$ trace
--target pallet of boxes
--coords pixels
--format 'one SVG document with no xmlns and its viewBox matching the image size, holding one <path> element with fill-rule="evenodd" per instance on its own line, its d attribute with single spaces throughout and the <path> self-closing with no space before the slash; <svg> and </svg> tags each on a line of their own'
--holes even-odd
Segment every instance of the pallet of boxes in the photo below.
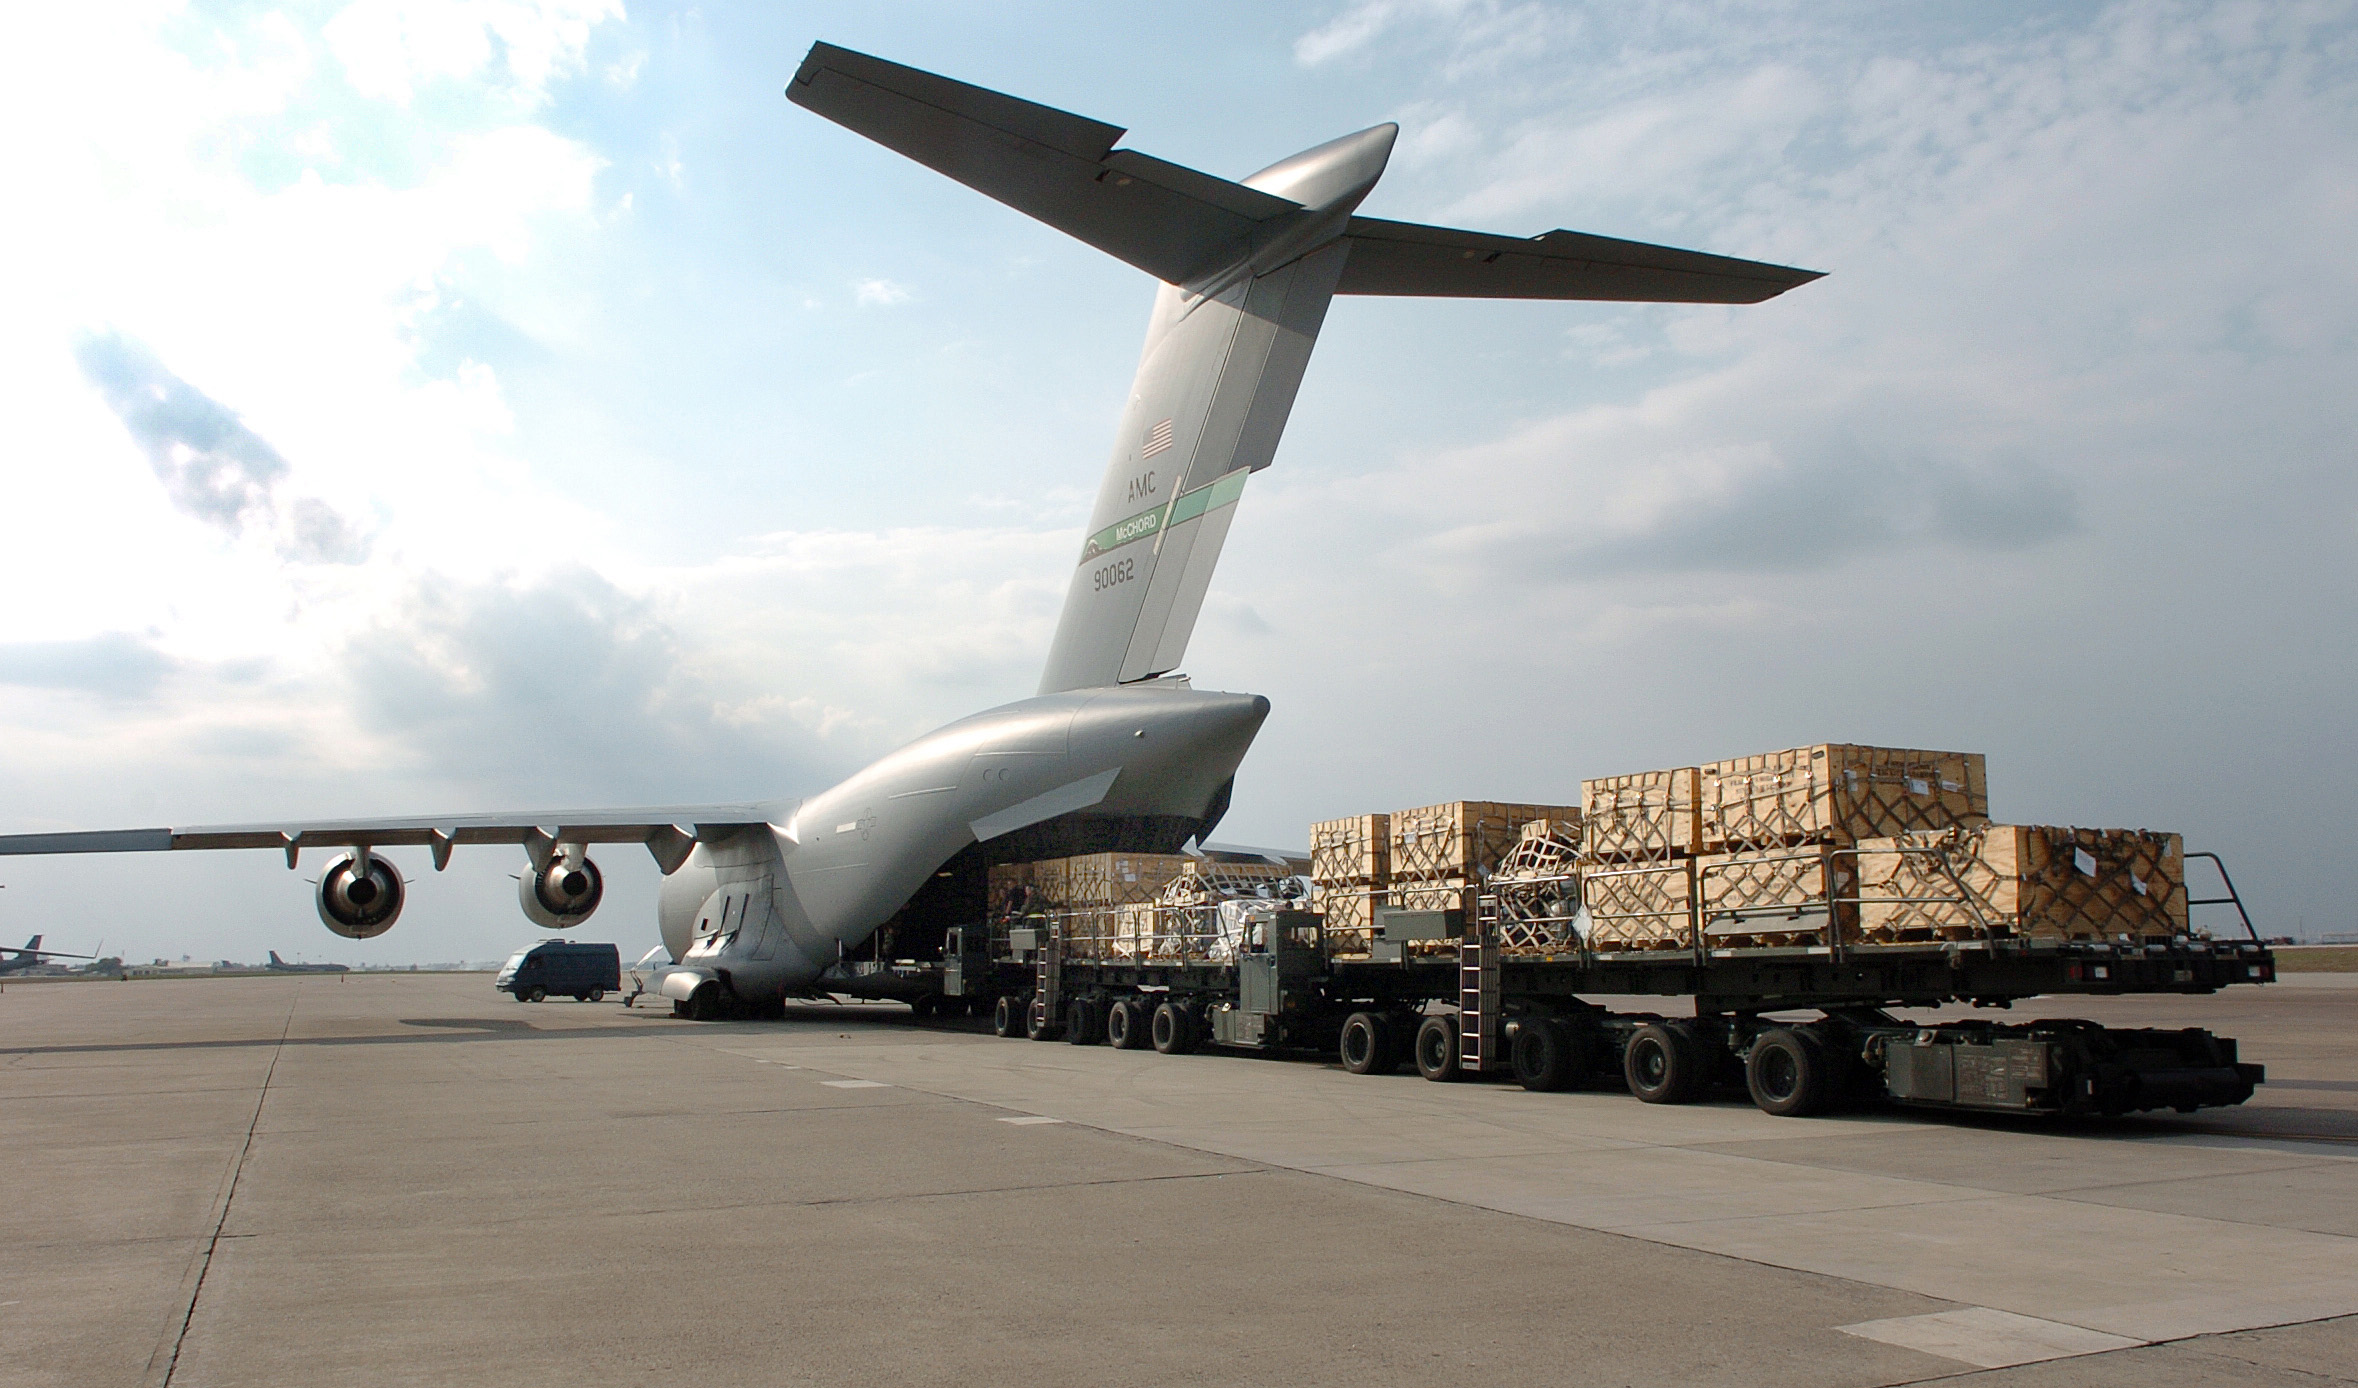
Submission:
<svg viewBox="0 0 2358 1388">
<path fill-rule="evenodd" d="M 1456 801 L 1404 810 L 1324 821 L 1311 826 L 1311 870 L 1315 908 L 1323 913 L 1329 953 L 1342 958 L 1370 958 L 1377 944 L 1378 908 L 1463 912 L 1463 920 L 1475 920 L 1479 898 L 1527 840 L 1528 829 L 1555 840 L 1577 839 L 1578 810 L 1573 807 L 1485 801 Z M 1407 955 L 1447 952 L 1455 946 L 1451 940 L 1405 941 Z"/>
<path fill-rule="evenodd" d="M 1043 919 L 1055 925 L 1065 958 L 1094 961 L 1186 960 L 1232 956 L 1239 929 L 1236 910 L 1222 911 L 1222 904 L 1276 894 L 1293 871 L 1285 865 L 1174 854 L 1103 853 L 993 866 L 988 879 L 993 919 Z"/>
<path fill-rule="evenodd" d="M 1592 952 L 1807 950 L 1984 939 L 2079 941 L 2166 938 L 2188 931 L 2179 836 L 2146 831 L 1991 825 L 1983 755 L 1823 743 L 1703 765 L 1583 782 L 1583 899 L 1588 919 L 1586 945 Z"/>
</svg>

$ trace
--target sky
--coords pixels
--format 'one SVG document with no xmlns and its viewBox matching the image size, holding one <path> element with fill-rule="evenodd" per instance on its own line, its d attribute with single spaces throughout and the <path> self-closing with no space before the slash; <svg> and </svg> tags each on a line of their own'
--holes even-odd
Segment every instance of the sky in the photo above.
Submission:
<svg viewBox="0 0 2358 1388">
<path fill-rule="evenodd" d="M 1147 277 L 787 103 L 781 88 L 820 38 L 1126 126 L 1126 146 L 1229 178 L 1383 119 L 1403 134 L 1366 214 L 1528 235 L 1559 226 L 1829 271 L 1769 304 L 1737 308 L 1340 299 L 1331 312 L 1275 464 L 1249 488 L 1184 667 L 1200 686 L 1266 693 L 1274 703 L 1219 838 L 1301 846 L 1313 819 L 1462 798 L 1575 803 L 1580 779 L 1828 740 L 1982 751 L 1999 820 L 2164 829 L 2225 857 L 2266 933 L 2358 931 L 2339 873 L 2352 848 L 2358 594 L 2358 3 L 1918 4 L 1696 0 L 1651 5 L 1378 0 L 1153 7 L 1030 3 L 662 5 L 613 0 L 369 0 L 306 7 L 130 1 L 35 8 L 0 106 L 16 185 L 0 314 L 0 832 L 492 809 L 797 798 L 940 723 L 1032 693 L 1154 297 Z M 407 914 L 377 941 L 337 940 L 313 916 L 309 876 L 262 852 L 0 862 L 0 933 L 137 958 L 285 956 L 389 964 L 497 957 L 535 937 L 513 900 L 520 852 L 475 848 L 436 876 L 422 851 L 389 850 L 414 881 Z M 652 945 L 655 867 L 633 849 L 606 855 L 610 901 L 582 936 Z"/>
</svg>

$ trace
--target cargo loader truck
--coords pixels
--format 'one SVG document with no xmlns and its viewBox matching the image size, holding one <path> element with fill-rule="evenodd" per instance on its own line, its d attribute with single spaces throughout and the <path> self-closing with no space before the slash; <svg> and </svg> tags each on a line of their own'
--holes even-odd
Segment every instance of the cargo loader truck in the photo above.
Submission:
<svg viewBox="0 0 2358 1388">
<path fill-rule="evenodd" d="M 2247 939 L 2213 940 L 2190 934 L 2162 943 L 1982 939 L 1867 945 L 1827 929 L 1824 943 L 1749 949 L 1597 952 L 1572 931 L 1562 952 L 1503 948 L 1499 898 L 1485 891 L 1474 912 L 1377 907 L 1364 955 L 1335 953 L 1322 916 L 1276 899 L 1176 907 L 1152 934 L 1120 928 L 1110 910 L 1038 911 L 992 926 L 986 964 L 970 947 L 952 993 L 990 994 L 996 1034 L 1183 1054 L 1201 1047 L 1335 1053 L 1351 1074 L 1386 1074 L 1408 1064 L 1434 1082 L 1506 1074 L 1533 1091 L 1623 1086 L 1646 1103 L 1687 1103 L 1740 1085 L 1764 1112 L 1797 1117 L 1875 1101 L 1922 1109 L 2105 1115 L 2241 1104 L 2264 1079 L 2263 1067 L 2239 1061 L 2234 1041 L 2203 1030 L 2121 1029 L 2075 1020 L 1908 1022 L 1891 1011 L 1964 1002 L 1995 1010 L 2036 995 L 2199 994 L 2274 979 L 2274 962 L 2220 868 L 2225 894 L 2192 904 L 2234 906 Z M 1595 998 L 1664 998 L 1662 1013 L 1601 1007 Z"/>
</svg>

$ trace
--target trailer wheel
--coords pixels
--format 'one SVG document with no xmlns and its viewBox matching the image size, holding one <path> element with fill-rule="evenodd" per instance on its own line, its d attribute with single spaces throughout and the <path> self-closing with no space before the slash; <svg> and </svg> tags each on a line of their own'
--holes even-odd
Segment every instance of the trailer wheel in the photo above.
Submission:
<svg viewBox="0 0 2358 1388">
<path fill-rule="evenodd" d="M 1578 1087 L 1588 1067 L 1586 1036 L 1556 1018 L 1537 1018 L 1520 1025 L 1510 1047 L 1510 1064 L 1516 1079 L 1527 1091 L 1546 1092 Z"/>
<path fill-rule="evenodd" d="M 1350 1015 L 1343 1024 L 1338 1049 L 1341 1062 L 1347 1072 L 1359 1075 L 1388 1074 L 1396 1071 L 1400 1058 L 1396 1045 L 1394 1028 L 1389 1018 L 1377 1013 L 1359 1012 Z"/>
<path fill-rule="evenodd" d="M 1036 1041 L 1053 1041 L 1062 1038 L 1063 1029 L 1060 1023 L 1052 1017 L 1044 1000 L 1035 998 L 1026 1009 L 1025 1033 L 1029 1039 Z"/>
<path fill-rule="evenodd" d="M 1184 1008 L 1166 1000 L 1156 1008 L 1151 1019 L 1151 1035 L 1153 1048 L 1161 1053 L 1171 1055 L 1192 1053 L 1196 1048 L 1198 1039 L 1194 1020 Z"/>
<path fill-rule="evenodd" d="M 1629 1090 L 1644 1102 L 1659 1104 L 1693 1103 L 1704 1096 L 1709 1084 L 1708 1060 L 1701 1039 L 1677 1024 L 1648 1023 L 1633 1030 L 1623 1050 L 1623 1074 Z"/>
<path fill-rule="evenodd" d="M 1013 1038 L 1025 1033 L 1026 1009 L 1016 997 L 1002 994 L 994 1001 L 992 1013 L 992 1028 L 995 1035 L 1002 1038 Z"/>
<path fill-rule="evenodd" d="M 1151 1042 L 1150 1014 L 1145 1003 L 1138 998 L 1124 998 L 1115 1002 L 1106 1013 L 1108 1039 L 1115 1048 L 1129 1050 L 1145 1049 Z"/>
<path fill-rule="evenodd" d="M 1426 1018 L 1419 1027 L 1414 1040 L 1414 1060 L 1420 1076 L 1430 1081 L 1443 1082 L 1456 1080 L 1461 1075 L 1458 1021 L 1454 1016 L 1435 1015 Z"/>
<path fill-rule="evenodd" d="M 1752 1046 L 1746 1066 L 1748 1088 L 1757 1107 L 1774 1116 L 1806 1116 L 1824 1111 L 1832 1098 L 1833 1067 L 1825 1050 L 1807 1034 L 1788 1028 L 1775 1028 L 1762 1033 Z"/>
<path fill-rule="evenodd" d="M 1093 1045 L 1104 1041 L 1104 1014 L 1098 1003 L 1088 998 L 1076 998 L 1068 1005 L 1066 1021 L 1066 1040 L 1072 1045 Z"/>
</svg>

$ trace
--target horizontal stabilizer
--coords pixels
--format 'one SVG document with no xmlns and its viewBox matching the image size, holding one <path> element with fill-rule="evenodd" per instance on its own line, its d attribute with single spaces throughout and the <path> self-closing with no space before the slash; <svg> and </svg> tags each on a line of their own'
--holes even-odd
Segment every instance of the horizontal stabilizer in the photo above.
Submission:
<svg viewBox="0 0 2358 1388">
<path fill-rule="evenodd" d="M 1563 230 L 1523 238 L 1353 216 L 1345 234 L 1350 250 L 1336 294 L 1740 304 L 1764 301 L 1823 273 Z"/>
<path fill-rule="evenodd" d="M 787 90 L 788 99 L 1169 283 L 1182 283 L 1250 253 L 1255 225 L 1300 209 L 1292 201 L 1112 145 L 1126 132 L 1118 127 L 823 43 L 814 45 Z"/>
</svg>

